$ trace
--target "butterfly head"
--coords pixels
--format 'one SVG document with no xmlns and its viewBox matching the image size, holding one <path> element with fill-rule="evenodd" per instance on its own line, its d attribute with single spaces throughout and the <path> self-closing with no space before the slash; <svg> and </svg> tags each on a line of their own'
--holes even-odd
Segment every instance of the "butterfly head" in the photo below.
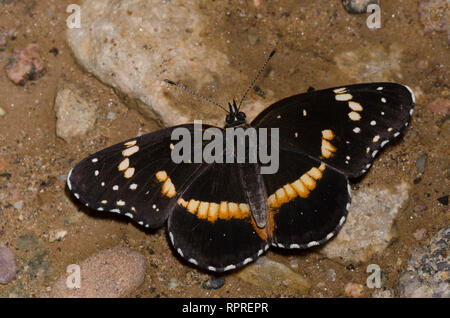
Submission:
<svg viewBox="0 0 450 318">
<path fill-rule="evenodd" d="M 230 109 L 229 113 L 226 117 L 226 127 L 232 127 L 241 125 L 246 123 L 246 117 L 245 113 L 241 112 L 238 108 L 235 100 L 233 100 L 233 102 L 228 103 L 229 109 Z"/>
</svg>

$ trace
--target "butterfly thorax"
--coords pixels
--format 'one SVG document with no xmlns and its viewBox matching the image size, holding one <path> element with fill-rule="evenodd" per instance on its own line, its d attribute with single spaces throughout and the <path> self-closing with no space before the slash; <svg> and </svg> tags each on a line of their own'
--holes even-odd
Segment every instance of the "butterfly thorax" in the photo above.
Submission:
<svg viewBox="0 0 450 318">
<path fill-rule="evenodd" d="M 235 100 L 233 100 L 233 102 L 228 103 L 228 104 L 230 111 L 228 115 L 226 117 L 226 123 L 225 128 L 235 127 L 242 126 L 247 126 L 246 117 L 245 113 L 241 112 L 240 112 Z"/>
</svg>

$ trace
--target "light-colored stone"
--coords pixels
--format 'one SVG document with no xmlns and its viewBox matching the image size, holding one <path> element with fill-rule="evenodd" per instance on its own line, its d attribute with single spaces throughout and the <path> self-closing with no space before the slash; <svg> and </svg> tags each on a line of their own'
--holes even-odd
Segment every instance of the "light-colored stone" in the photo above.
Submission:
<svg viewBox="0 0 450 318">
<path fill-rule="evenodd" d="M 349 297 L 357 298 L 361 297 L 362 294 L 364 290 L 364 286 L 361 284 L 350 282 L 345 285 L 344 290 L 345 295 Z"/>
<path fill-rule="evenodd" d="M 127 296 L 144 281 L 146 268 L 145 259 L 139 252 L 126 248 L 114 248 L 101 251 L 91 256 L 79 264 L 81 277 L 81 287 L 72 289 L 67 286 L 67 279 L 72 273 L 65 274 L 60 277 L 51 290 L 50 297 L 63 298 L 115 298 Z"/>
<path fill-rule="evenodd" d="M 331 241 L 323 246 L 319 251 L 329 258 L 341 259 L 345 262 L 352 261 L 356 262 L 368 260 L 371 255 L 382 252 L 396 235 L 393 225 L 395 219 L 399 211 L 403 208 L 409 197 L 410 184 L 403 182 L 391 189 L 376 187 L 366 187 L 352 192 L 352 201 L 346 222 L 335 238 Z"/>
<path fill-rule="evenodd" d="M 211 124 L 224 125 L 224 111 L 201 100 L 193 108 L 175 101 L 174 94 L 189 94 L 169 85 L 163 81 L 167 79 L 188 84 L 192 91 L 213 91 L 218 95 L 210 96 L 222 105 L 237 96 L 223 96 L 223 91 L 216 90 L 232 83 L 234 88 L 239 83 L 238 88 L 247 85 L 252 79 L 232 68 L 226 55 L 217 49 L 206 45 L 215 39 L 210 38 L 208 43 L 206 36 L 211 36 L 206 28 L 211 18 L 199 9 L 203 2 L 197 0 L 193 1 L 174 0 L 170 1 L 148 0 L 98 0 L 83 2 L 81 6 L 82 18 L 81 28 L 68 29 L 67 33 L 68 43 L 78 61 L 85 69 L 94 74 L 103 82 L 115 88 L 129 106 L 137 108 L 146 118 L 156 118 L 166 125 L 170 125 L 191 122 L 195 119 L 201 119 Z M 250 117 L 259 112 L 264 106 L 250 98 L 245 103 L 246 114 Z M 263 52 L 260 57 L 263 63 L 265 56 Z M 266 99 L 265 103 L 271 102 Z"/>
<path fill-rule="evenodd" d="M 64 81 L 60 83 L 56 97 L 54 106 L 57 118 L 56 129 L 57 136 L 62 138 L 67 141 L 74 137 L 79 137 L 83 136 L 94 126 L 96 119 L 96 114 L 97 106 L 94 102 L 90 100 L 89 95 L 85 90 L 72 83 Z"/>
<path fill-rule="evenodd" d="M 292 270 L 286 266 L 282 264 L 269 259 L 266 257 L 260 257 L 256 262 L 245 267 L 236 273 L 234 275 L 246 282 L 267 290 L 271 290 L 275 288 L 284 287 L 296 290 L 306 294 L 310 288 L 311 284 L 307 279 Z"/>
<path fill-rule="evenodd" d="M 49 233 L 49 242 L 61 241 L 67 234 L 67 231 L 63 229 L 59 229 L 55 230 L 51 230 Z"/>
</svg>

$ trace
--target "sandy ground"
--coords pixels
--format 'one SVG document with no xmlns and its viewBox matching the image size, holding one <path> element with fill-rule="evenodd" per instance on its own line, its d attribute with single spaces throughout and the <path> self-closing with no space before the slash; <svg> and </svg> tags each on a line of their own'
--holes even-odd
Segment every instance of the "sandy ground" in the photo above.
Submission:
<svg viewBox="0 0 450 318">
<path fill-rule="evenodd" d="M 122 218 L 109 215 L 98 215 L 76 204 L 71 198 L 61 177 L 79 160 L 89 154 L 142 132 L 149 132 L 158 128 L 156 122 L 144 119 L 140 114 L 127 108 L 113 91 L 82 70 L 77 64 L 65 42 L 66 6 L 79 0 L 41 1 L 26 0 L 7 6 L 0 2 L 0 31 L 16 26 L 17 34 L 0 53 L 0 106 L 7 112 L 0 120 L 0 238 L 0 244 L 14 249 L 18 270 L 17 279 L 8 285 L 0 285 L 0 297 L 35 297 L 45 293 L 65 270 L 67 265 L 81 261 L 99 250 L 116 246 L 125 246 L 142 252 L 149 266 L 145 282 L 130 297 L 180 297 L 188 295 L 195 297 L 304 297 L 300 293 L 282 287 L 265 290 L 246 283 L 232 275 L 226 276 L 226 285 L 218 290 L 205 290 L 201 285 L 209 276 L 189 266 L 174 254 L 169 246 L 164 228 L 154 231 L 144 231 Z M 217 34 L 216 41 L 210 44 L 218 47 L 229 55 L 231 63 L 246 72 L 255 72 L 260 66 L 262 52 L 269 51 L 275 43 L 282 58 L 273 60 L 267 76 L 257 85 L 267 92 L 282 97 L 305 91 L 310 86 L 318 89 L 348 83 L 346 75 L 328 72 L 336 53 L 348 50 L 356 50 L 373 45 L 388 49 L 394 43 L 402 48 L 400 67 L 402 78 L 398 80 L 416 89 L 418 101 L 411 124 L 401 139 L 383 151 L 365 177 L 354 182 L 353 188 L 368 184 L 390 186 L 406 179 L 412 186 L 410 202 L 398 216 L 396 224 L 398 235 L 386 252 L 360 264 L 340 264 L 309 251 L 293 252 L 269 251 L 268 257 L 289 266 L 295 261 L 298 265 L 297 272 L 311 280 L 313 286 L 307 297 L 335 297 L 344 295 L 344 287 L 349 281 L 364 284 L 367 277 L 366 266 L 372 263 L 379 264 L 383 271 L 383 286 L 393 288 L 405 266 L 411 252 L 448 223 L 448 207 L 438 204 L 437 198 L 449 194 L 449 124 L 446 116 L 426 110 L 426 105 L 438 98 L 448 98 L 448 64 L 450 57 L 445 33 L 424 34 L 415 1 L 383 2 L 383 27 L 378 32 L 366 29 L 364 16 L 346 14 L 340 5 L 329 8 L 326 1 L 305 1 L 301 11 L 295 1 L 287 1 L 280 13 L 277 4 L 264 4 L 263 9 L 255 9 L 252 1 L 214 4 L 209 8 L 210 14 L 218 17 L 209 29 Z M 67 143 L 56 136 L 53 104 L 58 83 L 61 78 L 77 82 L 88 89 L 100 107 L 95 128 L 83 138 Z M 39 43 L 48 70 L 44 77 L 18 87 L 8 79 L 4 69 L 13 48 L 22 48 L 32 42 Z M 254 17 L 259 13 L 281 19 L 286 15 L 286 23 L 262 24 Z M 239 94 L 247 84 L 236 83 L 236 87 L 226 89 L 221 93 L 230 99 Z M 418 174 L 415 164 L 420 151 L 427 155 L 425 173 Z M 68 232 L 62 241 L 50 242 L 51 231 L 64 230 Z M 327 269 L 334 269 L 337 273 L 335 282 L 324 279 Z M 413 235 L 419 229 L 425 229 L 425 237 L 418 241 Z M 261 39 L 253 44 L 248 37 L 249 29 Z M 373 291 L 365 287 L 362 296 L 370 296 Z M 113 121 L 107 119 L 108 112 L 117 113 Z M 247 19 L 238 18 L 241 11 L 246 12 Z M 415 207 L 420 204 L 425 205 L 425 211 Z M 49 52 L 57 47 L 58 55 Z M 233 12 L 230 18 L 223 12 Z"/>
</svg>

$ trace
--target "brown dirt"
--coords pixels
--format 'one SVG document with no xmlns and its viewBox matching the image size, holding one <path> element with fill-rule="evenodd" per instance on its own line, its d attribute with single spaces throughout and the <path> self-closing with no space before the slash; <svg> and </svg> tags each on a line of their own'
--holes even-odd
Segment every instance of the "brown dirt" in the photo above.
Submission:
<svg viewBox="0 0 450 318">
<path fill-rule="evenodd" d="M 250 285 L 231 275 L 226 277 L 226 285 L 219 290 L 207 291 L 200 286 L 209 276 L 189 266 L 174 255 L 168 244 L 164 228 L 156 231 L 144 231 L 122 218 L 109 215 L 98 215 L 77 205 L 68 194 L 64 180 L 58 180 L 59 176 L 67 173 L 76 162 L 91 153 L 136 135 L 138 131 L 149 132 L 158 128 L 155 122 L 146 120 L 133 110 L 129 110 L 111 88 L 105 86 L 78 66 L 65 42 L 66 6 L 80 0 L 41 1 L 25 0 L 6 5 L 0 4 L 0 31 L 17 25 L 17 35 L 0 54 L 0 107 L 6 110 L 6 115 L 0 118 L 0 176 L 0 214 L 0 243 L 14 249 L 19 272 L 15 281 L 0 288 L 0 297 L 36 297 L 47 291 L 65 270 L 67 265 L 79 262 L 101 249 L 117 246 L 126 246 L 144 253 L 149 267 L 144 284 L 130 296 L 135 297 L 182 297 L 187 295 L 195 297 L 304 297 L 299 293 L 283 288 L 268 291 Z M 269 252 L 268 257 L 287 265 L 293 260 L 298 261 L 298 272 L 312 281 L 313 288 L 307 296 L 343 297 L 345 285 L 349 282 L 365 284 L 367 264 L 379 264 L 384 274 L 384 287 L 393 288 L 412 251 L 443 227 L 449 225 L 448 207 L 438 205 L 437 198 L 449 193 L 449 123 L 444 115 L 431 112 L 424 107 L 437 98 L 449 98 L 448 75 L 449 52 L 445 33 L 431 33 L 424 35 L 415 1 L 383 1 L 381 30 L 369 31 L 365 25 L 366 15 L 347 15 L 337 1 L 306 1 L 300 5 L 294 0 L 285 2 L 280 12 L 280 3 L 271 4 L 263 1 L 259 9 L 254 9 L 253 2 L 215 2 L 202 8 L 213 18 L 208 32 L 218 35 L 212 44 L 227 53 L 233 65 L 245 72 L 256 72 L 268 51 L 277 46 L 278 53 L 265 77 L 258 84 L 264 91 L 280 98 L 305 91 L 310 86 L 318 89 L 348 83 L 349 79 L 342 74 L 329 71 L 334 64 L 333 58 L 337 53 L 371 45 L 387 47 L 395 43 L 404 48 L 400 63 L 403 76 L 399 81 L 421 91 L 411 124 L 401 139 L 383 151 L 365 177 L 354 184 L 354 189 L 364 184 L 380 184 L 393 185 L 404 179 L 412 184 L 412 199 L 397 219 L 398 237 L 383 254 L 375 256 L 366 263 L 341 265 L 310 251 L 294 252 Z M 56 137 L 53 105 L 58 82 L 62 77 L 89 89 L 100 107 L 96 127 L 84 137 L 68 143 Z M 13 48 L 23 48 L 33 41 L 40 45 L 48 72 L 41 78 L 21 86 L 14 85 L 7 77 L 4 69 Z M 247 83 L 236 83 L 236 87 L 225 87 L 220 93 L 222 98 L 229 100 L 241 94 Z M 19 249 L 16 241 L 23 235 L 32 235 L 38 240 L 34 250 Z M 426 153 L 428 157 L 424 175 L 417 175 L 415 164 L 419 151 Z M 49 242 L 48 234 L 55 229 L 64 229 L 69 232 L 62 241 Z M 418 242 L 412 234 L 421 227 L 427 230 L 424 239 Z M 337 274 L 335 282 L 324 279 L 328 268 L 334 269 Z M 37 265 L 45 268 L 34 273 L 36 249 L 42 252 Z M 249 43 L 248 32 L 255 34 L 261 39 L 253 45 Z M 109 111 L 117 113 L 116 119 L 110 122 L 106 118 Z M 427 207 L 425 211 L 413 212 L 419 202 Z M 178 286 L 170 288 L 168 283 L 173 277 L 179 282 Z M 362 296 L 370 296 L 372 290 L 365 287 Z M 266 24 L 256 17 L 257 13 L 266 16 Z M 23 200 L 23 207 L 17 210 L 13 204 Z M 194 104 L 195 100 L 183 95 L 187 103 Z M 49 51 L 53 48 L 60 50 L 56 57 Z"/>
</svg>

